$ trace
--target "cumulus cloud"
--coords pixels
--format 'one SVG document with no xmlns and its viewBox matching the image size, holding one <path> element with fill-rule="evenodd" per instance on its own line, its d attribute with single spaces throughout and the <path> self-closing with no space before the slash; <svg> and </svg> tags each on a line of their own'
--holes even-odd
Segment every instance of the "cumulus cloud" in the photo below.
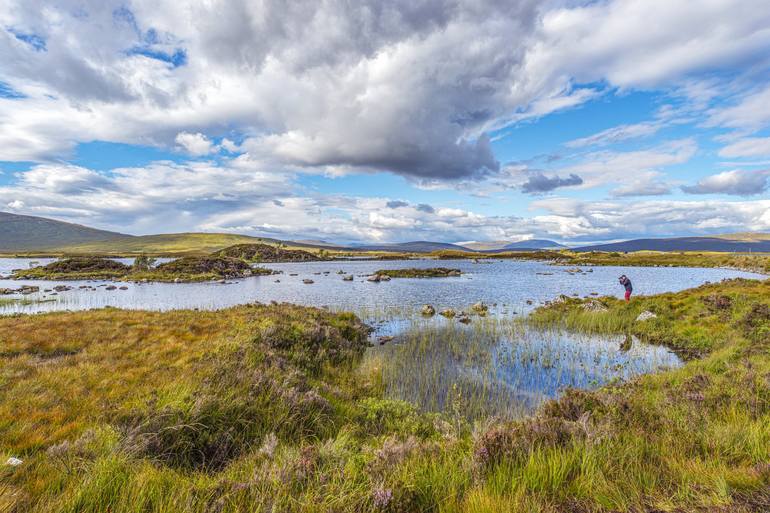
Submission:
<svg viewBox="0 0 770 513">
<path fill-rule="evenodd" d="M 80 141 L 100 140 L 173 146 L 178 133 L 202 134 L 212 140 L 231 128 L 249 136 L 242 147 L 256 158 L 301 167 L 345 166 L 368 171 L 388 171 L 419 178 L 457 179 L 483 176 L 500 168 L 485 133 L 527 117 L 539 116 L 592 99 L 602 91 L 574 84 L 605 82 L 611 87 L 649 86 L 684 77 L 689 73 L 725 67 L 738 60 L 754 58 L 770 45 L 764 29 L 770 21 L 760 2 L 732 0 L 697 7 L 660 0 L 619 0 L 581 5 L 520 0 L 516 2 L 378 1 L 281 2 L 164 0 L 96 1 L 5 0 L 0 19 L 0 77 L 26 98 L 0 101 L 0 160 L 38 160 L 64 156 Z M 641 126 L 602 136 L 620 138 L 654 129 Z"/>
<path fill-rule="evenodd" d="M 747 196 L 765 193 L 768 189 L 768 182 L 770 178 L 770 170 L 758 170 L 750 171 L 738 169 L 719 173 L 700 180 L 695 184 L 691 186 L 682 186 L 683 191 L 690 194 L 725 194 Z"/>
<path fill-rule="evenodd" d="M 556 176 L 548 177 L 540 172 L 532 172 L 525 183 L 521 186 L 521 190 L 526 193 L 540 193 L 549 192 L 560 187 L 566 187 L 580 185 L 583 183 L 583 179 L 572 172 L 568 177 L 562 177 Z"/>
<path fill-rule="evenodd" d="M 175 141 L 179 146 L 189 154 L 195 156 L 201 156 L 210 154 L 215 151 L 216 147 L 212 141 L 202 133 L 193 133 L 181 132 L 176 136 Z"/>
<path fill-rule="evenodd" d="M 393 209 L 403 207 L 405 207 L 409 205 L 409 203 L 404 201 L 398 200 L 391 200 L 386 203 L 386 207 Z"/>
</svg>

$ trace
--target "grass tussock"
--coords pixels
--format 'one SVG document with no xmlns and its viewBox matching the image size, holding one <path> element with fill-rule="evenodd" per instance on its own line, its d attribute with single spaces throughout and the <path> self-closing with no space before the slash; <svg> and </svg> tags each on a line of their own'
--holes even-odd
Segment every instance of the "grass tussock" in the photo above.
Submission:
<svg viewBox="0 0 770 513">
<path fill-rule="evenodd" d="M 218 312 L 131 312 L 112 309 L 3 318 L 0 323 L 0 456 L 22 458 L 21 466 L 0 466 L 0 506 L 5 512 L 241 512 L 264 511 L 315 512 L 408 511 L 473 512 L 519 511 L 564 512 L 761 512 L 770 508 L 770 284 L 761 281 L 734 280 L 679 293 L 635 299 L 629 304 L 600 297 L 605 309 L 585 309 L 582 301 L 568 300 L 537 310 L 531 322 L 602 333 L 627 333 L 687 349 L 700 356 L 678 369 L 591 391 L 571 390 L 542 406 L 534 416 L 517 421 L 488 418 L 468 423 L 461 414 L 423 414 L 407 403 L 384 398 L 381 374 L 374 363 L 358 367 L 367 345 L 367 329 L 354 316 L 286 305 L 238 307 Z M 639 312 L 655 311 L 656 319 L 636 321 Z"/>
</svg>

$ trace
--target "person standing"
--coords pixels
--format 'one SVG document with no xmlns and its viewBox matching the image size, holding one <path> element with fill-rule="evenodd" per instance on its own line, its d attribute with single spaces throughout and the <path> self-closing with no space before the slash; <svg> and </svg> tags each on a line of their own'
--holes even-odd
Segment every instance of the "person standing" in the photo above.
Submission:
<svg viewBox="0 0 770 513">
<path fill-rule="evenodd" d="M 620 275 L 619 280 L 620 284 L 624 286 L 625 290 L 625 301 L 629 302 L 633 289 L 632 284 L 629 278 L 625 275 Z"/>
</svg>

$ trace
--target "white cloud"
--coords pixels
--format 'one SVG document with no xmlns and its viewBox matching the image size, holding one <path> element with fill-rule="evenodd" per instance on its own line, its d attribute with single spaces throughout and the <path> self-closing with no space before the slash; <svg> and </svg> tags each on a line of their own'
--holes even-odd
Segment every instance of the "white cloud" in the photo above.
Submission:
<svg viewBox="0 0 770 513">
<path fill-rule="evenodd" d="M 770 85 L 764 87 L 746 94 L 742 95 L 737 103 L 728 107 L 722 107 L 713 109 L 708 122 L 708 126 L 719 126 L 736 129 L 754 131 L 766 126 L 770 125 L 770 109 L 767 108 L 770 103 Z"/>
<path fill-rule="evenodd" d="M 232 130 L 251 136 L 244 146 L 255 159 L 291 166 L 385 170 L 426 179 L 457 179 L 483 175 L 499 166 L 483 133 L 511 122 L 579 104 L 601 92 L 597 87 L 581 87 L 574 84 L 605 82 L 612 88 L 671 84 L 695 72 L 761 61 L 762 50 L 770 50 L 769 16 L 761 1 L 727 0 L 697 6 L 660 0 L 618 0 L 577 6 L 522 0 L 515 2 L 378 1 L 348 2 L 222 0 L 214 2 L 168 0 L 96 1 L 4 0 L 0 21 L 0 77 L 27 98 L 0 101 L 0 160 L 40 160 L 66 156 L 78 142 L 97 140 L 172 146 L 179 132 L 215 139 Z M 40 36 L 47 50 L 38 51 L 16 38 L 8 27 Z M 196 155 L 207 149 L 203 143 L 195 140 Z M 176 66 L 173 55 L 184 55 L 183 65 Z"/>
<path fill-rule="evenodd" d="M 768 190 L 768 182 L 770 179 L 770 170 L 754 170 L 750 171 L 737 169 L 723 172 L 709 176 L 698 181 L 695 185 L 681 187 L 684 192 L 692 194 L 726 194 L 746 196 L 761 194 Z"/>
<path fill-rule="evenodd" d="M 733 142 L 720 149 L 719 155 L 723 157 L 733 158 L 754 157 L 761 157 L 770 156 L 770 137 L 747 137 Z"/>
<path fill-rule="evenodd" d="M 199 133 L 194 133 L 181 132 L 176 136 L 175 141 L 177 144 L 189 154 L 193 156 L 201 156 L 210 154 L 218 150 L 217 149 L 216 145 L 203 134 Z"/>
<path fill-rule="evenodd" d="M 567 142 L 565 145 L 570 148 L 579 148 L 589 146 L 608 145 L 633 139 L 645 137 L 653 135 L 659 131 L 664 125 L 660 122 L 642 122 L 642 123 L 627 125 L 621 125 L 604 130 L 592 135 Z"/>
</svg>

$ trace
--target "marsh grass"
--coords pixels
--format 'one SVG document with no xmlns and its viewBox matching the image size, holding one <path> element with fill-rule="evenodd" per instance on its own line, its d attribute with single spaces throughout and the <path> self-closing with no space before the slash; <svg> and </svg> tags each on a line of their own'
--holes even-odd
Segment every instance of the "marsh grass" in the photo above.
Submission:
<svg viewBox="0 0 770 513">
<path fill-rule="evenodd" d="M 0 318 L 0 460 L 12 455 L 25 461 L 19 467 L 0 466 L 0 511 L 16 513 L 252 512 L 257 511 L 308 512 L 416 511 L 463 512 L 761 512 L 770 508 L 770 296 L 769 283 L 735 280 L 678 293 L 635 299 L 629 304 L 603 298 L 609 314 L 584 310 L 582 301 L 569 301 L 538 310 L 531 319 L 539 330 L 573 329 L 624 338 L 626 334 L 692 351 L 700 357 L 679 368 L 609 384 L 592 391 L 569 389 L 525 418 L 468 418 L 467 406 L 449 391 L 444 413 L 422 412 L 412 404 L 388 396 L 390 363 L 409 364 L 406 349 L 431 366 L 434 351 L 452 361 L 468 361 L 483 369 L 494 364 L 493 340 L 509 338 L 532 328 L 476 317 L 469 327 L 415 320 L 411 341 L 365 353 L 367 331 L 352 315 L 284 305 L 241 307 L 214 312 L 151 312 L 106 310 Z M 562 360 L 557 347 L 540 351 L 536 336 L 520 355 Z M 442 381 L 424 380 L 431 397 L 441 397 Z M 659 317 L 642 323 L 634 321 L 641 310 L 654 310 Z M 501 361 L 521 361 L 516 352 L 507 352 Z"/>
<path fill-rule="evenodd" d="M 426 411 L 459 414 L 470 421 L 492 416 L 503 418 L 520 418 L 531 413 L 545 401 L 556 397 L 567 387 L 592 388 L 645 373 L 678 366 L 678 359 L 664 349 L 637 344 L 623 351 L 621 347 L 622 337 L 574 335 L 557 329 L 534 329 L 514 318 L 479 316 L 468 326 L 452 321 L 415 319 L 398 337 L 396 343 L 370 349 L 362 367 L 367 373 L 377 368 L 386 396 L 408 401 Z"/>
</svg>

